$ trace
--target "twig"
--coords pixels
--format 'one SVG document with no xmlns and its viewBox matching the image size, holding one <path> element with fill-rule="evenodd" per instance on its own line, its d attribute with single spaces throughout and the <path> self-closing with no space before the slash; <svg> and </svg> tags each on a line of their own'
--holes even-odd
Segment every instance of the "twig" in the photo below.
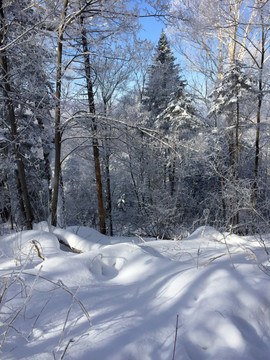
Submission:
<svg viewBox="0 0 270 360">
<path fill-rule="evenodd" d="M 90 316 L 88 312 L 83 304 L 75 295 L 71 290 L 62 283 L 60 281 L 56 282 L 47 278 L 43 276 L 39 276 L 39 278 L 44 280 L 52 284 L 66 292 L 70 294 L 75 300 L 85 315 L 91 327 L 91 321 Z M 28 275 L 30 276 L 34 276 L 33 274 L 26 272 L 22 272 L 22 274 Z"/>
<path fill-rule="evenodd" d="M 229 255 L 231 263 L 233 268 L 235 269 L 235 266 L 233 262 L 231 254 L 232 254 L 230 251 L 226 238 L 225 234 L 224 237 L 224 241 Z"/>
<path fill-rule="evenodd" d="M 204 265 L 204 267 L 205 267 L 215 260 L 224 256 L 229 256 L 231 260 L 231 258 L 232 253 L 233 254 L 242 253 L 244 252 L 241 250 L 232 252 L 224 253 L 223 253 L 214 257 L 210 258 Z M 232 259 L 231 261 L 232 263 L 233 269 L 234 267 L 234 263 L 233 265 Z"/>
<path fill-rule="evenodd" d="M 60 358 L 60 360 L 62 360 L 64 357 L 70 344 L 75 341 L 71 338 L 68 342 Z"/>
<path fill-rule="evenodd" d="M 263 248 L 267 256 L 269 256 L 269 252 L 267 248 L 264 240 L 261 234 L 259 234 L 260 241 L 259 239 L 258 241 L 259 243 Z"/>
<path fill-rule="evenodd" d="M 5 294 L 8 288 L 8 280 L 6 277 L 5 281 L 4 288 L 2 292 L 2 294 L 0 294 L 0 304 L 1 304 Z"/>
<path fill-rule="evenodd" d="M 29 339 L 33 332 L 36 324 L 42 313 L 50 301 L 52 297 L 52 294 L 47 300 L 42 308 L 40 312 L 36 318 L 32 326 L 32 328 L 30 332 L 27 337 L 27 339 Z"/>
<path fill-rule="evenodd" d="M 45 257 L 42 255 L 41 251 L 42 251 L 43 253 L 43 250 L 41 244 L 36 240 L 31 240 L 32 245 L 33 243 L 34 248 L 37 253 L 38 257 L 39 257 L 43 260 L 45 260 Z M 41 250 L 40 252 L 40 247 L 41 249 Z"/>
<path fill-rule="evenodd" d="M 145 241 L 140 235 L 136 234 L 134 235 L 143 243 L 145 243 Z"/>
<path fill-rule="evenodd" d="M 60 349 L 62 341 L 63 341 L 65 331 L 69 316 L 74 303 L 76 298 L 76 294 L 78 293 L 79 288 L 78 288 L 72 297 L 72 301 L 69 307 L 65 320 L 63 327 L 62 332 L 58 345 L 58 350 Z M 66 348 L 67 350 L 67 345 Z M 62 360 L 62 357 L 61 358 Z"/>
<path fill-rule="evenodd" d="M 205 224 L 202 232 L 200 238 L 199 246 L 197 252 L 197 270 L 199 266 L 199 258 L 201 250 L 201 246 L 203 235 L 204 237 L 206 227 L 207 225 L 209 214 L 210 214 L 209 209 L 205 209 L 204 211 L 205 219 Z"/>
<path fill-rule="evenodd" d="M 179 316 L 177 313 L 176 322 L 175 336 L 174 343 L 173 355 L 172 360 L 176 359 L 175 358 L 176 346 L 177 341 L 178 325 Z"/>
<path fill-rule="evenodd" d="M 32 254 L 32 250 L 34 250 L 40 258 L 44 261 L 45 259 L 44 252 L 41 245 L 39 241 L 35 240 L 31 240 L 24 243 L 20 248 L 18 253 L 15 257 L 15 262 L 17 267 L 18 266 L 19 256 L 20 258 L 20 263 L 21 263 L 23 251 L 24 248 L 31 244 L 31 246 L 30 250 L 28 250 L 26 257 L 23 264 L 23 268 L 25 268 L 28 263 L 29 260 L 30 262 L 30 257 Z"/>
<path fill-rule="evenodd" d="M 23 303 L 16 312 L 12 319 L 11 320 L 7 325 L 7 327 L 4 333 L 3 332 L 3 337 L 0 345 L 0 349 L 1 349 L 6 339 L 9 329 L 13 327 L 13 325 L 12 325 L 21 312 L 29 301 L 32 295 L 32 293 L 34 289 L 40 274 L 42 268 L 41 266 L 37 274 L 31 287 L 29 293 Z"/>
</svg>

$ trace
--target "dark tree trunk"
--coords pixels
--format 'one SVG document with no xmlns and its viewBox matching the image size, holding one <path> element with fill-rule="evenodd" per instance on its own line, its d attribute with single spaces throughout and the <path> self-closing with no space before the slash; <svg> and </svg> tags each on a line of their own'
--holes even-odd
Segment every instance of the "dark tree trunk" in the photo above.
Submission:
<svg viewBox="0 0 270 360">
<path fill-rule="evenodd" d="M 101 233 L 106 234 L 105 214 L 104 209 L 103 197 L 102 184 L 101 172 L 100 161 L 99 146 L 97 134 L 97 127 L 95 115 L 95 108 L 94 97 L 93 86 L 91 78 L 91 69 L 86 32 L 84 23 L 84 19 L 85 18 L 81 17 L 81 28 L 82 42 L 84 57 L 84 63 L 86 79 L 89 111 L 92 115 L 92 121 L 91 125 L 92 131 L 92 143 L 94 159 L 96 180 L 97 191 L 98 205 L 99 214 L 100 230 Z"/>
<path fill-rule="evenodd" d="M 256 124 L 255 147 L 255 154 L 254 171 L 253 194 L 253 209 L 256 213 L 257 206 L 258 194 L 258 178 L 259 168 L 260 146 L 260 133 L 261 113 L 263 97 L 263 71 L 265 59 L 266 45 L 266 36 L 264 19 L 263 10 L 264 9 L 260 8 L 260 13 L 262 30 L 261 35 L 261 57 L 259 67 L 259 80 L 258 84 L 259 96 L 257 108 Z M 255 229 L 254 222 L 252 226 L 253 233 Z"/>
<path fill-rule="evenodd" d="M 39 116 L 37 116 L 37 120 L 41 133 L 42 147 L 43 151 L 43 155 L 45 167 L 45 171 L 48 187 L 48 207 L 50 206 L 52 199 L 51 179 L 50 156 L 50 151 L 48 145 L 46 144 L 47 138 L 45 134 L 43 137 L 42 133 L 43 134 L 45 130 L 45 127 L 42 118 Z"/>
<path fill-rule="evenodd" d="M 106 133 L 107 133 L 103 144 L 104 152 L 105 173 L 106 183 L 106 214 L 109 225 L 108 224 L 109 235 L 113 237 L 113 230 L 112 211 L 112 204 L 111 187 L 110 166 L 110 153 L 111 155 L 109 144 L 109 140 L 108 138 L 111 131 L 110 126 L 106 125 Z M 107 115 L 107 103 L 105 99 L 103 99 L 104 105 L 104 116 L 106 119 Z"/>
<path fill-rule="evenodd" d="M 239 196 L 239 192 L 237 188 L 239 180 L 239 149 L 240 151 L 239 144 L 239 135 L 240 115 L 240 110 L 239 101 L 237 98 L 236 109 L 236 117 L 235 136 L 235 185 L 236 186 L 235 193 L 235 204 L 236 208 L 235 221 L 235 225 L 239 226 L 240 221 L 239 202 L 240 201 Z"/>
<path fill-rule="evenodd" d="M 24 165 L 20 151 L 18 139 L 17 128 L 14 106 L 12 99 L 10 98 L 10 94 L 11 90 L 7 73 L 7 61 L 6 57 L 2 55 L 0 58 L 0 63 L 5 84 L 4 85 L 4 90 L 5 102 L 7 107 L 8 113 L 8 118 L 10 126 L 11 132 L 11 137 L 13 145 L 14 154 L 15 154 L 16 163 L 18 178 L 20 186 L 20 194 L 22 198 L 24 209 L 24 213 L 26 220 L 27 228 L 32 230 L 32 223 L 34 219 L 33 213 L 30 200 L 26 178 Z"/>
<path fill-rule="evenodd" d="M 51 208 L 52 219 L 51 221 L 53 226 L 57 226 L 57 214 L 59 191 L 59 186 L 61 167 L 61 138 L 62 136 L 60 124 L 61 116 L 61 98 L 62 76 L 62 58 L 63 46 L 64 24 L 69 0 L 65 0 L 63 5 L 62 22 L 59 27 L 58 34 L 57 59 L 57 70 L 56 87 L 56 91 L 55 98 L 56 96 L 55 115 L 55 136 L 54 140 L 55 148 L 55 156 L 54 173 L 53 190 L 53 194 Z"/>
<path fill-rule="evenodd" d="M 10 125 L 11 133 L 11 137 L 13 145 L 13 151 L 14 151 L 17 170 L 18 179 L 20 191 L 19 197 L 23 203 L 24 211 L 23 213 L 25 217 L 26 223 L 28 229 L 32 229 L 32 224 L 34 217 L 31 205 L 25 173 L 25 169 L 22 157 L 20 151 L 20 146 L 18 140 L 17 126 L 14 105 L 13 101 L 10 95 L 11 91 L 10 80 L 8 74 L 8 59 L 3 51 L 0 55 L 0 65 L 4 83 L 3 87 L 3 91 L 5 99 L 5 104 L 7 109 L 8 117 L 8 121 Z M 4 14 L 2 0 L 0 0 L 0 12 L 1 28 L 4 29 Z M 0 44 L 4 44 L 4 32 L 0 39 Z"/>
<path fill-rule="evenodd" d="M 109 223 L 109 235 L 112 236 L 113 236 L 113 231 L 112 212 L 112 206 L 111 187 L 110 175 L 109 162 L 109 154 L 106 154 L 105 157 L 105 161 L 106 161 L 105 165 L 106 179 L 106 183 L 107 201 L 107 206 L 106 211 L 107 209 L 107 215 Z"/>
<path fill-rule="evenodd" d="M 173 196 L 175 191 L 175 185 L 176 181 L 175 177 L 176 169 L 176 162 L 175 158 L 173 158 L 172 163 L 171 165 L 170 163 L 169 172 L 170 189 L 170 193 L 172 197 Z"/>
</svg>

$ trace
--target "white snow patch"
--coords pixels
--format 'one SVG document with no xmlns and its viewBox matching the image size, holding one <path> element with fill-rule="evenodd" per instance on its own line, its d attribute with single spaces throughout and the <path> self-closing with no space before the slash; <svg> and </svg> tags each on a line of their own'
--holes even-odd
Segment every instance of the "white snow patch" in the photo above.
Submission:
<svg viewBox="0 0 270 360">
<path fill-rule="evenodd" d="M 2 360 L 58 359 L 62 358 L 81 360 L 96 359 L 109 360 L 166 360 L 172 358 L 175 336 L 176 316 L 179 315 L 179 323 L 175 359 L 188 360 L 228 360 L 268 360 L 270 348 L 270 301 L 269 236 L 259 237 L 241 237 L 221 233 L 210 227 L 199 228 L 187 238 L 180 241 L 157 240 L 139 244 L 132 239 L 116 237 L 112 238 L 104 236 L 89 228 L 50 229 L 45 223 L 41 223 L 34 230 L 1 237 L 0 278 L 0 292 L 3 296 L 0 305 L 0 339 Z M 59 246 L 58 239 L 79 250 L 81 254 L 62 251 Z M 33 246 L 33 239 L 43 255 L 44 260 L 39 257 Z"/>
</svg>

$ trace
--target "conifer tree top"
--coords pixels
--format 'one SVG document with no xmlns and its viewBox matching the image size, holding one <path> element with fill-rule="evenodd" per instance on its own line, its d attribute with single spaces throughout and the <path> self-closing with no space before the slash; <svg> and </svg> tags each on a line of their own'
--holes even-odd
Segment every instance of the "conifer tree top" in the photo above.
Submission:
<svg viewBox="0 0 270 360">
<path fill-rule="evenodd" d="M 158 42 L 157 49 L 157 53 L 156 60 L 162 64 L 169 62 L 173 62 L 177 59 L 173 56 L 173 53 L 171 49 L 170 48 L 169 42 L 165 33 L 162 31 L 160 38 Z"/>
<path fill-rule="evenodd" d="M 149 67 L 143 103 L 146 105 L 146 109 L 151 112 L 154 117 L 161 113 L 167 106 L 173 94 L 181 88 L 182 90 L 185 85 L 180 76 L 180 70 L 172 51 L 166 35 L 163 30 L 162 32 L 154 53 L 152 65 Z"/>
<path fill-rule="evenodd" d="M 225 72 L 224 76 L 210 95 L 213 100 L 209 115 L 225 113 L 223 112 L 227 111 L 231 112 L 236 103 L 251 100 L 254 96 L 258 95 L 254 80 L 246 72 L 245 65 L 238 61 L 236 61 L 232 64 L 231 64 L 227 72 Z"/>
</svg>

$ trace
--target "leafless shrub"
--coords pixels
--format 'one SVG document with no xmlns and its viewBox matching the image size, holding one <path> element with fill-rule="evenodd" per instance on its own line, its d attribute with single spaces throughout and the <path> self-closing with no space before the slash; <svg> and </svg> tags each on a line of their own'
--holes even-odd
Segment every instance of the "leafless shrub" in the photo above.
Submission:
<svg viewBox="0 0 270 360">
<path fill-rule="evenodd" d="M 67 287 L 61 280 L 55 282 L 41 275 L 42 271 L 42 264 L 35 274 L 26 271 L 27 266 L 32 260 L 35 252 L 42 260 L 46 259 L 41 245 L 37 240 L 33 240 L 22 246 L 16 255 L 15 260 L 17 267 L 15 270 L 8 272 L 3 272 L 0 275 L 0 350 L 3 350 L 4 344 L 11 340 L 15 333 L 26 342 L 30 342 L 38 321 L 41 317 L 46 318 L 46 310 L 49 311 L 49 305 L 56 291 L 60 291 L 71 296 L 71 302 L 67 310 L 59 340 L 56 352 L 61 352 L 59 359 L 63 359 L 69 347 L 75 340 L 71 338 L 65 341 L 63 340 L 68 336 L 67 331 L 69 318 L 75 304 L 77 304 L 81 310 L 82 314 L 86 319 L 90 328 L 91 324 L 90 316 L 83 304 L 78 298 L 79 287 L 75 292 Z M 20 327 L 27 317 L 27 311 L 33 313 L 33 305 L 35 302 L 35 296 L 38 292 L 39 285 L 45 286 L 42 282 L 53 285 L 42 306 L 37 307 L 38 311 L 31 320 L 31 324 L 23 327 L 23 331 Z M 24 253 L 27 248 L 28 254 Z"/>
</svg>

